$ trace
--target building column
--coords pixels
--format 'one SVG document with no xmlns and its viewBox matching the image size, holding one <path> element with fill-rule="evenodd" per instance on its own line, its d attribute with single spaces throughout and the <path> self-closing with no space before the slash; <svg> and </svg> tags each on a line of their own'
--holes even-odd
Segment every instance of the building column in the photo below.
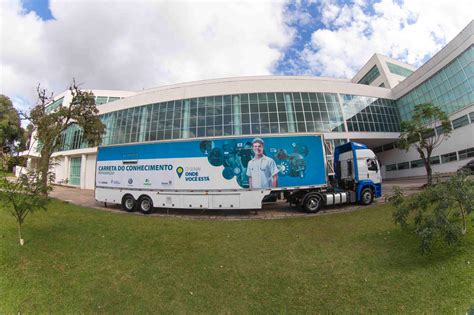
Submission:
<svg viewBox="0 0 474 315">
<path fill-rule="evenodd" d="M 344 107 L 343 99 L 339 93 L 337 93 L 337 97 L 339 106 L 342 114 L 343 122 L 345 130 L 343 131 L 348 132 L 349 132 L 347 122 L 347 118 L 345 114 Z"/>
<path fill-rule="evenodd" d="M 148 106 L 144 106 L 143 108 L 142 106 L 141 112 L 139 125 L 138 134 L 138 141 L 140 142 L 144 142 L 146 137 L 146 132 L 148 132 L 147 127 L 148 127 L 147 124 L 149 114 L 148 110 Z"/>
<path fill-rule="evenodd" d="M 63 174 L 64 178 L 58 180 L 63 180 L 63 182 L 65 181 L 69 182 L 69 175 L 70 171 L 69 166 L 69 156 L 65 155 L 67 156 L 64 156 L 64 170 Z"/>
<path fill-rule="evenodd" d="M 236 135 L 240 135 L 242 134 L 241 113 L 241 107 L 240 98 L 238 95 L 234 95 L 232 101 L 232 114 L 233 130 L 233 134 Z"/>
<path fill-rule="evenodd" d="M 190 100 L 184 100 L 183 116 L 182 117 L 183 120 L 182 125 L 182 137 L 185 138 L 189 138 L 189 134 L 190 130 L 189 131 L 190 113 Z"/>
<path fill-rule="evenodd" d="M 82 154 L 81 157 L 81 168 L 80 175 L 80 187 L 81 189 L 85 189 L 86 187 L 86 176 L 87 160 L 87 156 L 86 154 Z"/>
<path fill-rule="evenodd" d="M 285 92 L 284 97 L 285 107 L 287 115 L 288 121 L 288 132 L 291 133 L 295 133 L 296 131 L 296 126 L 294 113 L 292 101 L 291 96 L 291 94 Z"/>
</svg>

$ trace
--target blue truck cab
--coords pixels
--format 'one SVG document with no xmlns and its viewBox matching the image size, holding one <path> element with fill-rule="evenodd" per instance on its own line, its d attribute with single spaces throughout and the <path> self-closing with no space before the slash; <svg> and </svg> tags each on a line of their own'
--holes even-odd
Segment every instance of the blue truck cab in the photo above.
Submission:
<svg viewBox="0 0 474 315">
<path fill-rule="evenodd" d="M 380 168 L 380 163 L 372 150 L 368 149 L 366 145 L 355 142 L 349 142 L 335 148 L 334 153 L 334 161 L 335 179 L 337 188 L 352 191 L 354 192 L 355 198 L 358 203 L 366 205 L 370 204 L 374 198 L 379 198 L 382 194 L 382 178 Z"/>
</svg>

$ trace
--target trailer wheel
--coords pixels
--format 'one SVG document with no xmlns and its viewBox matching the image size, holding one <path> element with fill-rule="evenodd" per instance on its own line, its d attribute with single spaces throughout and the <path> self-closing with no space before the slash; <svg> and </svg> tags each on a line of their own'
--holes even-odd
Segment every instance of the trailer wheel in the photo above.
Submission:
<svg viewBox="0 0 474 315">
<path fill-rule="evenodd" d="M 139 198 L 138 206 L 140 210 L 143 214 L 149 214 L 152 212 L 153 208 L 153 203 L 150 197 L 149 197 L 145 195 Z"/>
<path fill-rule="evenodd" d="M 128 212 L 132 212 L 135 211 L 136 206 L 136 202 L 133 196 L 128 194 L 124 196 L 123 195 L 121 206 L 122 204 L 122 209 Z"/>
<path fill-rule="evenodd" d="M 374 196 L 371 188 L 364 188 L 361 193 L 360 197 L 360 204 L 365 205 L 369 205 L 373 202 Z"/>
<path fill-rule="evenodd" d="M 321 209 L 322 205 L 322 199 L 320 195 L 318 194 L 313 193 L 305 196 L 304 199 L 303 204 L 303 208 L 306 212 L 311 213 L 315 213 L 319 211 Z"/>
</svg>

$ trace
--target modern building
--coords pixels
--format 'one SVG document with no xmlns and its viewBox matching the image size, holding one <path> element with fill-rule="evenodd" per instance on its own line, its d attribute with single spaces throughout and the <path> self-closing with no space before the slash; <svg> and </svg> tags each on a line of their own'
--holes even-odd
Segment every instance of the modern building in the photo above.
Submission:
<svg viewBox="0 0 474 315">
<path fill-rule="evenodd" d="M 336 145 L 350 140 L 364 143 L 374 150 L 382 163 L 382 175 L 386 178 L 424 175 L 425 171 L 417 153 L 413 151 L 406 152 L 394 148 L 393 142 L 399 137 L 401 121 L 409 119 L 416 104 L 431 102 L 448 113 L 454 129 L 450 138 L 433 153 L 434 172 L 453 172 L 474 157 L 474 60 L 473 37 L 474 23 L 472 22 L 440 51 L 418 69 L 412 66 L 375 53 L 351 80 L 303 76 L 266 76 L 229 78 L 170 85 L 137 92 L 93 90 L 102 120 L 107 128 L 102 143 L 104 145 L 225 136 L 294 133 L 324 133 L 328 152 Z M 88 189 L 94 189 L 97 147 L 88 147 L 83 142 L 80 128 L 72 127 L 63 134 L 63 147 L 53 155 L 58 163 L 54 166 L 56 182 Z M 50 111 L 59 106 L 69 104 L 71 96 L 67 90 L 57 97 L 50 105 Z M 37 154 L 31 153 L 27 162 L 30 167 L 34 167 Z"/>
</svg>

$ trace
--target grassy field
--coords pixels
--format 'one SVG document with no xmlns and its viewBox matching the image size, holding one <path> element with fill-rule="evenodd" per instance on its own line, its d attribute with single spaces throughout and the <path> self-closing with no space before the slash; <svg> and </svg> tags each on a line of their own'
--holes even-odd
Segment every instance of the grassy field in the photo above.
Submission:
<svg viewBox="0 0 474 315">
<path fill-rule="evenodd" d="M 366 312 L 381 313 L 465 313 L 474 303 L 474 233 L 470 233 L 460 248 L 439 250 L 430 256 L 420 256 L 415 239 L 392 224 L 390 206 L 372 207 L 349 213 L 279 220 L 231 221 L 189 220 L 117 214 L 79 207 L 54 200 L 47 212 L 37 212 L 27 219 L 24 231 L 25 247 L 19 247 L 14 219 L 5 211 L 0 211 L 0 313 L 24 313 L 41 312 L 64 313 L 131 313 L 155 312 L 192 313 L 311 313 L 317 312 L 350 313 Z"/>
</svg>

